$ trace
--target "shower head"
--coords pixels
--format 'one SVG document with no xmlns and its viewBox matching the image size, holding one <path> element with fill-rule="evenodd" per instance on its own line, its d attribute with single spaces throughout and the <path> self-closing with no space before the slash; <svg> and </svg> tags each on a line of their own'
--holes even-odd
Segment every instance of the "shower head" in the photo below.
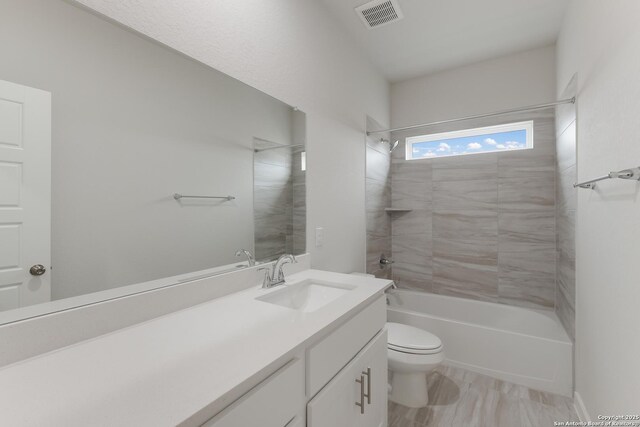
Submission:
<svg viewBox="0 0 640 427">
<path fill-rule="evenodd" d="M 389 140 L 381 137 L 380 142 L 384 144 L 385 143 L 389 144 L 389 152 L 391 153 L 395 150 L 399 143 L 399 142 L 397 139 L 392 145 Z"/>
</svg>

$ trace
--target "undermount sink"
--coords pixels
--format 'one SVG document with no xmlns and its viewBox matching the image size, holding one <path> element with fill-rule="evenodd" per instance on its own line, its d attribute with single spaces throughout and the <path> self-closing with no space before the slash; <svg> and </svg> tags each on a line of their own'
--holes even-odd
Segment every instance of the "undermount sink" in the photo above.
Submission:
<svg viewBox="0 0 640 427">
<path fill-rule="evenodd" d="M 331 283 L 326 283 L 313 280 L 307 280 L 297 284 L 282 287 L 278 290 L 257 298 L 256 299 L 264 302 L 304 312 L 313 312 L 344 295 L 356 287 L 351 286 Z"/>
</svg>

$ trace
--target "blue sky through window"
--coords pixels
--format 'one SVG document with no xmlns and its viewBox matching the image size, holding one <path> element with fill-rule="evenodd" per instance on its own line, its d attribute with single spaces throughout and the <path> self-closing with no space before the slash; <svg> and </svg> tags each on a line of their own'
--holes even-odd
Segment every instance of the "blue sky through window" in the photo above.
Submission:
<svg viewBox="0 0 640 427">
<path fill-rule="evenodd" d="M 524 129 L 478 135 L 449 138 L 420 142 L 418 138 L 413 139 L 411 146 L 411 158 L 415 159 L 440 157 L 501 151 L 523 149 L 527 148 L 527 131 Z"/>
</svg>

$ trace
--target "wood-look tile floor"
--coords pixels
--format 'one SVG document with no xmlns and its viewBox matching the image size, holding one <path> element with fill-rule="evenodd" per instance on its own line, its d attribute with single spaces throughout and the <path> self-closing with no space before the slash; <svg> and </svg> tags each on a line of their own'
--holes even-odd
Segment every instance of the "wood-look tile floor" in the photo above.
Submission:
<svg viewBox="0 0 640 427">
<path fill-rule="evenodd" d="M 429 404 L 426 408 L 413 409 L 389 402 L 389 427 L 538 427 L 553 426 L 555 421 L 580 421 L 574 409 L 572 399 L 566 397 L 538 391 L 465 370 L 444 365 L 439 367 L 428 376 Z"/>
</svg>

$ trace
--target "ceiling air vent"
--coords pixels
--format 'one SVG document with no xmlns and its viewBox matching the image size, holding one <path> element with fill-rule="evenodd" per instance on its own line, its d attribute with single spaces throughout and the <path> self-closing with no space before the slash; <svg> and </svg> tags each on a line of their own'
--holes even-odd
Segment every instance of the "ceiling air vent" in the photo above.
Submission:
<svg viewBox="0 0 640 427">
<path fill-rule="evenodd" d="M 376 28 L 400 20 L 403 16 L 398 4 L 397 0 L 373 0 L 354 9 L 358 15 L 363 21 L 368 28 Z"/>
</svg>

